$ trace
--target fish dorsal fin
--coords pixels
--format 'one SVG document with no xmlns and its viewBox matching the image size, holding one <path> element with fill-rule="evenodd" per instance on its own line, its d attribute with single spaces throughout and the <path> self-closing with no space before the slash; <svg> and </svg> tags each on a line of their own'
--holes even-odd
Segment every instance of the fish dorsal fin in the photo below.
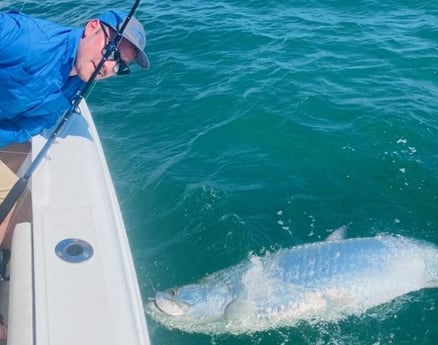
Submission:
<svg viewBox="0 0 438 345">
<path fill-rule="evenodd" d="M 351 224 L 346 224 L 348 225 L 343 225 L 337 229 L 332 232 L 327 238 L 326 241 L 337 241 L 345 239 L 346 234 L 348 227 Z"/>
</svg>

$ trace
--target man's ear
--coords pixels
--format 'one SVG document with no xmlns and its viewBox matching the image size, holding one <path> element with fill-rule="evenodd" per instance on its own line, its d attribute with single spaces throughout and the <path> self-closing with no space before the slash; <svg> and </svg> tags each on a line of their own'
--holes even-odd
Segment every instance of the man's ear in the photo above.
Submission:
<svg viewBox="0 0 438 345">
<path fill-rule="evenodd" d="M 84 30 L 83 37 L 86 37 L 95 34 L 99 29 L 100 31 L 100 23 L 99 19 L 91 19 L 86 25 Z"/>
</svg>

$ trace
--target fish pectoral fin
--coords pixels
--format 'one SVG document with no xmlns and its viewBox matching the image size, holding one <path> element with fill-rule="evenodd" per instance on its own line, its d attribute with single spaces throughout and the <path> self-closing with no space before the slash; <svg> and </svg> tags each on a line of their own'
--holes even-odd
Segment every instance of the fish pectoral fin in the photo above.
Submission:
<svg viewBox="0 0 438 345">
<path fill-rule="evenodd" d="M 254 310 L 255 309 L 253 304 L 246 300 L 242 300 L 242 299 L 237 298 L 232 301 L 225 307 L 224 316 L 225 320 L 230 321 L 243 319 L 252 315 Z"/>
</svg>

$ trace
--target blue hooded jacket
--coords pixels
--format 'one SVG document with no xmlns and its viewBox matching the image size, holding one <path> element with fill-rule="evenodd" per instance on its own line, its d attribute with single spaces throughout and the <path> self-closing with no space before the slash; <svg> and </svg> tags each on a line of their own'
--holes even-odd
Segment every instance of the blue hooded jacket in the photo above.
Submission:
<svg viewBox="0 0 438 345">
<path fill-rule="evenodd" d="M 24 142 L 44 129 L 52 127 L 71 105 L 72 100 L 85 83 L 76 76 L 69 76 L 73 67 L 79 43 L 84 29 L 67 27 L 45 20 L 37 19 L 16 11 L 5 13 L 0 13 L 0 147 L 13 143 Z"/>
</svg>

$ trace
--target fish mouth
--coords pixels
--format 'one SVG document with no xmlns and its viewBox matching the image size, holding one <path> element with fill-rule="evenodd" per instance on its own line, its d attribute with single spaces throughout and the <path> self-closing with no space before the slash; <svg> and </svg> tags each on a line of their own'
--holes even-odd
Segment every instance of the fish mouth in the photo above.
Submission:
<svg viewBox="0 0 438 345">
<path fill-rule="evenodd" d="M 147 306 L 150 311 L 152 311 L 154 310 L 159 312 L 163 314 L 170 315 L 162 308 L 161 308 L 159 303 L 158 303 L 156 298 L 151 298 L 151 296 L 148 300 Z"/>
<path fill-rule="evenodd" d="M 161 313 L 166 315 L 175 317 L 176 316 L 180 316 L 184 314 L 188 311 L 188 306 L 184 302 L 173 300 L 172 298 L 168 298 L 165 293 L 157 293 L 156 297 L 150 299 L 150 304 L 155 307 L 156 310 Z"/>
<path fill-rule="evenodd" d="M 171 314 L 168 314 L 165 310 L 160 307 L 159 302 L 158 304 L 156 299 L 152 299 L 151 302 L 155 306 L 157 310 L 165 314 L 169 315 Z"/>
</svg>

